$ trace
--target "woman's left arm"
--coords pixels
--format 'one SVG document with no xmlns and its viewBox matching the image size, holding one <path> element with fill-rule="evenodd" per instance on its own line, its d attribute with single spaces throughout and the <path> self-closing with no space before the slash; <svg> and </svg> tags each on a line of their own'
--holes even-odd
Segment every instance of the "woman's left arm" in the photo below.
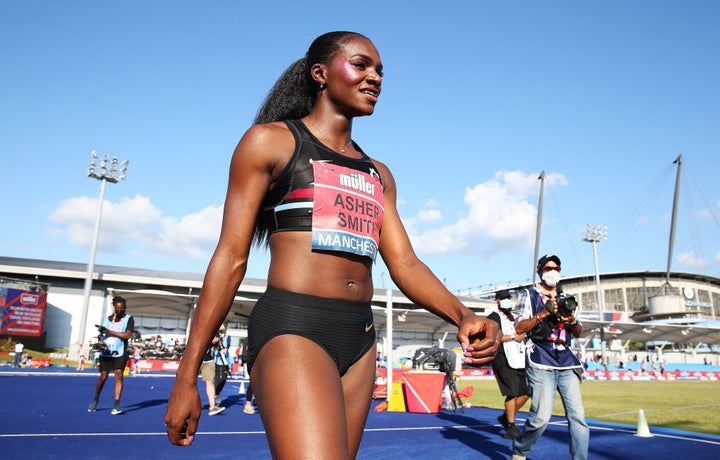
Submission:
<svg viewBox="0 0 720 460">
<path fill-rule="evenodd" d="M 384 191 L 384 214 L 380 237 L 379 251 L 395 284 L 409 299 L 459 328 L 457 339 L 463 349 L 466 363 L 477 365 L 489 363 L 494 359 L 501 334 L 498 325 L 494 322 L 478 316 L 458 300 L 417 256 L 413 249 L 406 231 L 397 211 L 396 204 L 396 187 L 391 172 L 381 163 L 375 162 L 383 181 Z"/>
</svg>

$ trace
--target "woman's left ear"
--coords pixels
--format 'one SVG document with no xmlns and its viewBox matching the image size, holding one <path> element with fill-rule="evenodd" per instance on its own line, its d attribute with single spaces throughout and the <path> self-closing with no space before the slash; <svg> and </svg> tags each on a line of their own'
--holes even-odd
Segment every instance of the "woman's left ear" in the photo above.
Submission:
<svg viewBox="0 0 720 460">
<path fill-rule="evenodd" d="M 322 64 L 317 63 L 312 66 L 310 70 L 310 74 L 315 81 L 317 82 L 320 87 L 320 89 L 324 89 L 326 87 L 326 83 L 325 66 Z"/>
</svg>

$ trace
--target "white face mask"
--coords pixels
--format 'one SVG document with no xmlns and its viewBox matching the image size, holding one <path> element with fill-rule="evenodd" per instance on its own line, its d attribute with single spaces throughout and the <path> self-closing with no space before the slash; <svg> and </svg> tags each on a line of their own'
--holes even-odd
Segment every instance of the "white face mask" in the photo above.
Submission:
<svg viewBox="0 0 720 460">
<path fill-rule="evenodd" d="M 555 270 L 551 270 L 551 271 L 543 273 L 542 279 L 545 284 L 549 287 L 555 287 L 560 280 L 561 276 L 559 272 Z"/>
<path fill-rule="evenodd" d="M 513 303 L 511 299 L 502 299 L 500 302 L 499 308 L 506 310 L 511 310 L 513 307 Z"/>
</svg>

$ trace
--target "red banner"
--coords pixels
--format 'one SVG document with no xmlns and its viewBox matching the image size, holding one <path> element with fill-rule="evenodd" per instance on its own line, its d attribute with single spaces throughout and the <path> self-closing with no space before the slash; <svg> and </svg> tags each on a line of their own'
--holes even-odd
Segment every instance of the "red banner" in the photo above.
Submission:
<svg viewBox="0 0 720 460">
<path fill-rule="evenodd" d="M 0 291 L 0 335 L 25 336 L 39 337 L 42 333 L 45 312 L 47 303 L 47 293 L 7 288 L 2 288 Z"/>
<path fill-rule="evenodd" d="M 374 399 L 387 399 L 387 368 L 377 368 L 376 373 L 375 384 L 373 394 Z M 403 377 L 406 372 L 412 371 L 412 369 L 393 368 L 392 371 L 393 379 L 393 383 L 395 382 L 402 381 Z"/>
</svg>

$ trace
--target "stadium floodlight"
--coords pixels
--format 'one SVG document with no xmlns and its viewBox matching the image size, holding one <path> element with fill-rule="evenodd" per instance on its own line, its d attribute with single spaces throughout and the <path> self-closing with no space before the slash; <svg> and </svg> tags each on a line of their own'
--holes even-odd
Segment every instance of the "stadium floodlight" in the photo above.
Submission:
<svg viewBox="0 0 720 460">
<path fill-rule="evenodd" d="M 597 243 L 601 241 L 607 240 L 607 226 L 602 226 L 587 224 L 584 241 L 592 243 L 595 269 L 596 299 L 599 317 L 601 324 L 601 341 L 602 359 L 606 360 L 605 349 L 604 325 L 602 324 L 605 320 L 604 315 L 604 302 L 603 295 L 600 283 L 600 278 L 598 265 L 597 248 Z"/>
<path fill-rule="evenodd" d="M 82 312 L 78 336 L 78 344 L 83 344 L 85 341 L 86 326 L 88 313 L 90 294 L 92 286 L 95 260 L 97 249 L 105 190 L 106 182 L 117 183 L 125 179 L 129 161 L 125 160 L 120 163 L 116 157 L 111 157 L 107 154 L 100 158 L 96 151 L 92 151 L 88 169 L 88 177 L 99 180 L 101 184 L 93 238 L 91 245 L 90 256 L 88 263 L 84 287 Z"/>
</svg>

